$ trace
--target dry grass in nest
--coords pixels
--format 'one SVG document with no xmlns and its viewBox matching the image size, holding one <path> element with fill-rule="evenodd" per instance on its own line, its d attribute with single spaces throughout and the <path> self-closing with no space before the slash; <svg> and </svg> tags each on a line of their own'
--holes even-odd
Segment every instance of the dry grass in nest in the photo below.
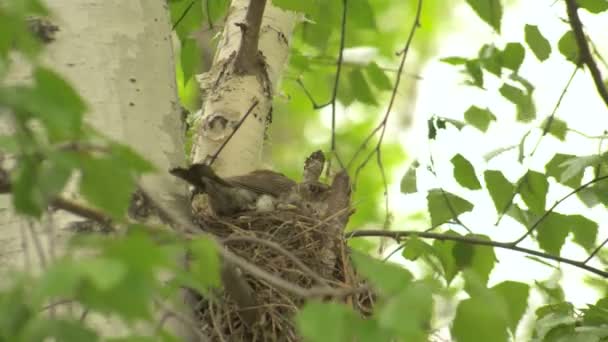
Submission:
<svg viewBox="0 0 608 342">
<path fill-rule="evenodd" d="M 198 223 L 201 229 L 216 236 L 223 241 L 225 245 L 238 255 L 271 273 L 301 287 L 308 288 L 321 285 L 328 285 L 333 287 L 356 286 L 362 282 L 353 279 L 348 250 L 342 237 L 330 234 L 329 223 L 317 218 L 312 218 L 297 210 L 279 210 L 269 213 L 245 213 L 233 218 L 219 218 L 207 215 L 198 216 Z M 199 303 L 198 311 L 203 333 L 213 341 L 301 341 L 297 334 L 293 317 L 305 300 L 288 292 L 274 287 L 266 282 L 243 274 L 253 292 L 258 311 L 256 323 L 250 327 L 245 324 L 239 315 L 239 307 L 226 291 L 214 299 L 202 299 Z M 371 310 L 370 293 L 364 293 L 344 298 L 338 299 L 352 304 L 355 309 L 367 315 Z M 276 244 L 287 252 L 289 256 L 277 249 Z M 267 240 L 271 246 L 261 243 Z M 292 260 L 294 256 L 300 263 Z"/>
</svg>

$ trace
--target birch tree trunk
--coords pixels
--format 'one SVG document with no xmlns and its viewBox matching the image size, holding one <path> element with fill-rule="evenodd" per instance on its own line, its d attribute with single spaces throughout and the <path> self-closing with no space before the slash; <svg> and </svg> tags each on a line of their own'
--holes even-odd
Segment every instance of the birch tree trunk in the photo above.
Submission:
<svg viewBox="0 0 608 342">
<path fill-rule="evenodd" d="M 223 149 L 214 164 L 216 171 L 223 176 L 227 176 L 243 174 L 259 168 L 262 158 L 262 148 L 267 128 L 272 119 L 272 98 L 282 73 L 287 64 L 291 35 L 296 22 L 296 14 L 273 7 L 269 1 L 264 7 L 265 0 L 234 0 L 230 7 L 213 65 L 210 71 L 198 77 L 202 89 L 203 101 L 202 117 L 197 127 L 197 137 L 193 146 L 192 162 L 199 162 L 214 154 L 234 130 L 246 114 L 250 112 L 236 132 Z M 261 6 L 263 18 L 259 24 L 259 35 L 254 49 L 239 49 L 252 42 L 243 43 L 243 37 L 257 29 L 247 15 L 254 16 Z M 246 60 L 240 60 L 241 52 Z"/>
<path fill-rule="evenodd" d="M 54 40 L 47 45 L 43 57 L 44 64 L 66 78 L 78 91 L 87 103 L 89 110 L 84 119 L 100 132 L 113 139 L 128 145 L 155 164 L 160 172 L 142 180 L 148 189 L 154 190 L 162 200 L 169 189 L 186 189 L 164 175 L 169 167 L 184 164 L 180 109 L 176 90 L 170 25 L 166 4 L 162 1 L 89 0 L 85 1 L 53 0 L 45 3 L 53 13 L 50 22 L 58 27 Z M 20 268 L 29 263 L 34 270 L 40 267 L 41 260 L 49 259 L 49 250 L 58 255 L 71 233 L 68 229 L 70 222 L 82 219 L 60 211 L 47 218 L 44 231 L 37 227 L 27 230 L 28 224 L 14 214 L 10 208 L 10 197 L 2 196 L 0 222 L 3 232 L 0 238 L 0 272 L 12 268 Z M 16 67 L 9 79 L 14 83 L 27 82 L 31 79 L 31 71 L 25 64 L 15 59 Z M 123 331 L 113 322 L 107 321 L 105 332 L 111 335 L 120 335 Z M 38 255 L 36 245 L 41 245 L 44 255 Z M 76 196 L 72 191 L 64 196 L 71 197 Z"/>
</svg>

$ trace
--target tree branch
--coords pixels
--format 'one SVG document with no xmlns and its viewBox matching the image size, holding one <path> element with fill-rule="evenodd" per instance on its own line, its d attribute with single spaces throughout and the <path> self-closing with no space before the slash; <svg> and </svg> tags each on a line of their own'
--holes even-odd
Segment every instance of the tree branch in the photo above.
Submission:
<svg viewBox="0 0 608 342">
<path fill-rule="evenodd" d="M 608 91 L 604 82 L 600 71 L 591 53 L 583 30 L 583 26 L 578 15 L 578 5 L 576 4 L 576 0 L 566 0 L 566 7 L 569 20 L 579 51 L 579 62 L 586 65 L 590 72 L 598 92 L 604 102 L 608 107 Z"/>
<path fill-rule="evenodd" d="M 236 24 L 240 27 L 242 33 L 242 37 L 240 46 L 237 52 L 235 63 L 235 69 L 241 73 L 249 73 L 255 70 L 258 59 L 258 46 L 259 34 L 264 11 L 266 4 L 266 0 L 250 0 L 245 19 L 245 23 Z"/>
<path fill-rule="evenodd" d="M 358 230 L 346 234 L 346 238 L 365 237 L 389 237 L 395 239 L 398 243 L 404 238 L 411 236 L 416 236 L 421 238 L 439 240 L 443 241 L 447 240 L 470 244 L 494 247 L 506 249 L 528 254 L 568 264 L 585 270 L 608 279 L 608 272 L 596 268 L 588 265 L 584 262 L 574 260 L 530 249 L 517 246 L 512 243 L 499 242 L 472 237 L 450 235 L 438 233 L 414 231 L 397 231 L 375 230 Z"/>
</svg>

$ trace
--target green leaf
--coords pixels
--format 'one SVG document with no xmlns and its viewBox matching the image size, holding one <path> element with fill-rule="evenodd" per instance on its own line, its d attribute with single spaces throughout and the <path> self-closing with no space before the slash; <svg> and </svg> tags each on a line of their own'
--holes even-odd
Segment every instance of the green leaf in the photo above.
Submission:
<svg viewBox="0 0 608 342">
<path fill-rule="evenodd" d="M 368 255 L 358 252 L 353 251 L 351 256 L 357 270 L 373 284 L 378 289 L 384 293 L 389 294 L 396 293 L 403 289 L 412 281 L 413 277 L 409 271 L 398 265 L 388 262 L 383 262 Z"/>
<path fill-rule="evenodd" d="M 405 174 L 402 179 L 400 185 L 400 189 L 402 193 L 406 194 L 413 193 L 417 192 L 417 177 L 416 175 L 419 165 L 418 161 L 414 161 L 410 166 Z"/>
<path fill-rule="evenodd" d="M 180 41 L 188 39 L 191 33 L 200 28 L 204 18 L 201 4 L 193 4 L 191 0 L 175 0 L 168 2 L 170 11 L 171 23 L 175 26 L 175 30 Z"/>
<path fill-rule="evenodd" d="M 570 227 L 567 223 L 568 219 L 567 215 L 551 212 L 539 223 L 536 229 L 539 247 L 549 253 L 556 255 L 560 255 L 560 252 L 570 231 Z"/>
<path fill-rule="evenodd" d="M 517 111 L 517 121 L 528 122 L 532 120 L 536 117 L 536 111 L 531 94 L 527 93 L 520 89 L 516 87 L 512 86 L 508 84 L 503 84 L 499 91 L 502 96 L 511 102 L 516 105 Z"/>
<path fill-rule="evenodd" d="M 545 61 L 550 56 L 551 50 L 551 46 L 548 40 L 541 33 L 536 25 L 532 25 L 526 24 L 525 29 L 525 41 L 539 61 Z"/>
<path fill-rule="evenodd" d="M 34 72 L 35 86 L 27 96 L 25 106 L 26 110 L 36 115 L 41 121 L 47 130 L 49 138 L 52 142 L 71 140 L 77 140 L 80 136 L 81 132 L 82 120 L 86 107 L 83 101 L 76 90 L 57 74 L 51 70 L 40 67 Z"/>
<path fill-rule="evenodd" d="M 547 128 L 546 129 L 548 122 L 550 125 L 548 131 L 548 133 L 554 136 L 561 141 L 564 141 L 565 139 L 568 128 L 566 122 L 557 118 L 554 118 L 550 120 L 548 118 L 543 121 L 542 127 L 546 130 Z"/>
<path fill-rule="evenodd" d="M 184 39 L 182 43 L 180 54 L 181 67 L 183 74 L 184 85 L 198 72 L 201 63 L 202 55 L 199 47 L 195 39 Z"/>
<path fill-rule="evenodd" d="M 495 286 L 490 290 L 496 294 L 496 295 L 502 298 L 506 306 L 508 317 L 509 327 L 512 333 L 515 334 L 518 323 L 521 319 L 526 311 L 529 292 L 529 285 L 523 283 L 511 281 L 505 281 Z"/>
<path fill-rule="evenodd" d="M 440 61 L 451 65 L 461 65 L 465 64 L 468 60 L 467 58 L 461 57 L 453 56 L 451 57 L 441 58 Z"/>
<path fill-rule="evenodd" d="M 70 259 L 61 259 L 54 262 L 40 277 L 36 283 L 35 286 L 32 297 L 35 303 L 41 303 L 45 300 L 55 297 L 61 297 L 68 298 L 73 297 L 76 289 L 83 277 L 82 268 L 74 261 Z"/>
<path fill-rule="evenodd" d="M 404 249 L 403 250 L 402 255 L 405 259 L 413 261 L 417 260 L 421 256 L 434 253 L 433 247 L 422 240 L 415 235 L 411 235 L 407 240 L 404 245 Z"/>
<path fill-rule="evenodd" d="M 193 257 L 193 261 L 189 270 L 193 275 L 197 282 L 197 289 L 203 292 L 207 292 L 211 288 L 216 288 L 221 285 L 220 278 L 220 270 L 221 264 L 217 250 L 217 246 L 214 241 L 209 238 L 202 237 L 192 241 L 190 249 Z"/>
<path fill-rule="evenodd" d="M 108 290 L 120 283 L 126 275 L 127 269 L 121 261 L 114 259 L 97 257 L 99 258 L 81 260 L 78 265 L 82 269 L 81 273 L 85 275 L 93 284 L 98 290 Z"/>
<path fill-rule="evenodd" d="M 472 246 L 473 254 L 471 260 L 471 262 L 468 266 L 480 279 L 484 284 L 487 284 L 489 277 L 491 272 L 494 267 L 497 260 L 493 247 L 489 246 L 485 246 L 475 245 L 476 246 L 468 245 Z M 482 240 L 492 241 L 487 236 L 476 234 L 469 234 L 465 236 L 467 237 Z M 458 243 L 457 246 L 467 244 L 465 243 Z"/>
<path fill-rule="evenodd" d="M 561 54 L 569 61 L 575 64 L 577 64 L 579 60 L 579 53 L 578 48 L 574 34 L 572 31 L 568 31 L 562 36 L 558 42 L 558 48 Z"/>
<path fill-rule="evenodd" d="M 578 3 L 579 7 L 583 8 L 590 12 L 595 14 L 608 10 L 608 1 L 606 0 L 577 0 L 577 5 Z"/>
<path fill-rule="evenodd" d="M 550 304 L 542 306 L 536 309 L 535 313 L 537 317 L 537 319 L 541 319 L 551 314 L 555 314 L 559 316 L 564 316 L 569 317 L 573 316 L 575 312 L 574 308 L 572 304 L 568 302 L 559 302 L 561 303 Z"/>
<path fill-rule="evenodd" d="M 43 196 L 37 185 L 40 169 L 40 163 L 28 157 L 24 157 L 20 159 L 16 169 L 12 177 L 12 199 L 15 209 L 20 213 L 36 217 L 39 217 L 46 206 Z"/>
<path fill-rule="evenodd" d="M 519 191 L 519 193 L 531 212 L 538 214 L 544 214 L 546 202 L 546 197 L 548 189 L 548 182 L 544 174 L 534 171 L 529 170 L 522 178 L 519 182 L 522 182 Z"/>
<path fill-rule="evenodd" d="M 444 277 L 449 285 L 456 275 L 460 272 L 461 268 L 459 268 L 456 262 L 454 255 L 454 248 L 457 242 L 449 240 L 434 240 L 432 246 L 443 268 L 444 272 Z M 461 236 L 458 233 L 450 230 L 446 232 L 445 231 L 444 235 L 451 236 Z"/>
<path fill-rule="evenodd" d="M 562 175 L 568 168 L 568 164 L 563 164 L 567 161 L 572 160 L 577 158 L 577 156 L 558 153 L 553 156 L 553 158 L 545 165 L 546 175 L 549 177 L 553 177 L 557 181 L 566 186 L 573 188 L 580 186 L 583 175 L 584 168 L 579 171 L 580 172 L 574 174 L 565 181 L 562 180 Z"/>
<path fill-rule="evenodd" d="M 500 0 L 467 0 L 467 2 L 472 8 L 480 18 L 493 28 L 496 32 L 501 33 L 502 6 Z"/>
<path fill-rule="evenodd" d="M 364 77 L 360 69 L 355 69 L 350 72 L 348 77 L 351 88 L 356 99 L 362 102 L 367 104 L 376 105 L 377 102 L 367 82 Z"/>
<path fill-rule="evenodd" d="M 41 341 L 52 340 L 69 342 L 92 341 L 90 342 L 98 341 L 99 338 L 96 332 L 79 321 L 73 320 L 67 320 L 50 318 L 43 318 L 41 317 L 30 322 L 22 337 L 22 341 Z"/>
<path fill-rule="evenodd" d="M 277 7 L 285 10 L 297 12 L 310 13 L 318 4 L 319 0 L 300 1 L 288 0 L 272 0 L 273 5 Z"/>
<path fill-rule="evenodd" d="M 472 164 L 460 154 L 456 154 L 451 160 L 454 168 L 454 177 L 459 184 L 464 187 L 473 190 L 481 189 L 481 185 L 476 175 Z"/>
<path fill-rule="evenodd" d="M 431 189 L 427 196 L 428 208 L 431 218 L 431 223 L 434 228 L 444 223 L 456 218 L 461 214 L 472 210 L 474 206 L 468 201 L 441 189 Z"/>
<path fill-rule="evenodd" d="M 394 335 L 399 336 L 401 341 L 428 341 L 428 328 L 432 315 L 433 301 L 431 288 L 427 285 L 423 283 L 413 283 L 398 294 L 388 300 L 386 304 L 381 307 L 378 313 L 378 322 L 381 327 L 394 332 Z"/>
<path fill-rule="evenodd" d="M 493 201 L 494 205 L 496 209 L 499 214 L 503 212 L 511 200 L 513 196 L 515 189 L 514 185 L 508 181 L 500 171 L 494 170 L 488 170 L 484 172 L 484 177 L 487 189 Z"/>
<path fill-rule="evenodd" d="M 525 57 L 525 48 L 519 43 L 511 42 L 506 45 L 504 50 L 502 54 L 503 64 L 504 67 L 512 70 L 516 72 L 518 71 Z"/>
<path fill-rule="evenodd" d="M 568 182 L 571 178 L 575 177 L 579 174 L 583 173 L 586 168 L 590 166 L 594 166 L 599 164 L 605 157 L 604 155 L 591 155 L 589 156 L 576 157 L 571 159 L 566 160 L 559 165 L 560 167 L 565 168 L 558 180 L 560 183 L 564 183 Z"/>
<path fill-rule="evenodd" d="M 508 337 L 507 330 L 509 322 L 508 312 L 505 304 L 500 297 L 491 292 L 483 296 L 477 296 L 461 301 L 458 305 L 455 318 L 451 329 L 452 335 L 460 342 L 468 342 L 491 341 L 495 342 L 508 341 Z"/>
<path fill-rule="evenodd" d="M 587 325 L 595 326 L 599 326 L 608 324 L 608 298 L 605 297 L 597 301 L 595 305 L 588 305 L 588 308 L 582 310 L 584 314 L 583 318 L 583 322 Z"/>
<path fill-rule="evenodd" d="M 480 50 L 478 54 L 479 59 L 483 68 L 487 70 L 500 78 L 501 74 L 503 64 L 502 55 L 501 51 L 494 46 L 488 44 L 484 44 Z"/>
<path fill-rule="evenodd" d="M 465 121 L 469 124 L 475 127 L 481 131 L 486 132 L 488 127 L 491 121 L 496 121 L 496 116 L 487 108 L 483 109 L 473 105 L 471 105 L 464 114 Z"/>
<path fill-rule="evenodd" d="M 392 90 L 393 86 L 389 78 L 386 74 L 384 70 L 382 70 L 375 62 L 371 62 L 365 69 L 368 77 L 371 81 L 378 89 L 385 90 Z"/>
<path fill-rule="evenodd" d="M 353 339 L 352 332 L 352 327 L 359 323 L 357 315 L 350 308 L 345 305 L 331 302 L 327 303 L 321 303 L 314 301 L 306 303 L 302 309 L 297 313 L 296 322 L 301 335 L 308 341 L 314 342 L 337 341 L 350 341 Z"/>
<path fill-rule="evenodd" d="M 584 248 L 589 252 L 595 248 L 595 243 L 597 238 L 598 230 L 598 223 L 587 218 L 581 215 L 568 215 L 564 223 L 573 233 L 573 241 L 578 244 Z"/>
<path fill-rule="evenodd" d="M 472 78 L 465 83 L 484 89 L 483 88 L 484 81 L 483 76 L 483 72 L 481 68 L 481 64 L 479 60 L 468 60 L 465 64 L 465 70 L 468 75 Z"/>
<path fill-rule="evenodd" d="M 124 216 L 130 202 L 131 196 L 135 188 L 135 183 L 133 175 L 128 169 L 116 162 L 115 158 L 88 156 L 90 157 L 83 157 L 82 166 L 82 176 L 80 184 L 81 191 L 86 200 L 98 207 L 105 210 L 111 215 L 116 218 L 120 218 Z"/>
</svg>

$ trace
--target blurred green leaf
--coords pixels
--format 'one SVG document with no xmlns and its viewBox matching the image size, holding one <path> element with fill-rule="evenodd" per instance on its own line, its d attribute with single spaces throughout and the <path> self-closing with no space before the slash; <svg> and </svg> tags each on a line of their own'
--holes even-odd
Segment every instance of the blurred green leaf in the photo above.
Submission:
<svg viewBox="0 0 608 342">
<path fill-rule="evenodd" d="M 23 341 L 40 341 L 53 340 L 65 342 L 98 341 L 99 338 L 96 332 L 82 323 L 81 321 L 49 318 L 43 318 L 41 317 L 30 322 L 22 338 Z"/>
<path fill-rule="evenodd" d="M 467 0 L 467 2 L 480 18 L 493 28 L 497 33 L 501 33 L 502 6 L 500 0 Z"/>
<path fill-rule="evenodd" d="M 595 14 L 608 10 L 608 1 L 606 0 L 577 0 L 577 2 L 578 6 L 587 10 L 592 13 L 596 13 Z"/>
<path fill-rule="evenodd" d="M 558 182 L 565 184 L 573 178 L 584 172 L 587 167 L 597 165 L 605 159 L 606 155 L 591 155 L 589 156 L 583 156 L 571 158 L 565 160 L 558 166 L 563 169 Z"/>
<path fill-rule="evenodd" d="M 386 294 L 390 294 L 398 292 L 403 289 L 411 282 L 413 277 L 409 271 L 398 265 L 388 262 L 384 262 L 362 253 L 353 251 L 351 256 L 357 270 L 373 284 L 379 290 Z"/>
<path fill-rule="evenodd" d="M 512 333 L 515 334 L 517 326 L 526 311 L 529 292 L 529 286 L 528 284 L 512 281 L 504 281 L 491 288 L 491 291 L 503 299 L 506 306 L 508 317 L 509 327 Z"/>
<path fill-rule="evenodd" d="M 480 50 L 478 54 L 479 60 L 484 69 L 499 77 L 501 76 L 501 74 L 503 63 L 503 57 L 501 51 L 494 46 L 488 44 L 484 44 Z"/>
<path fill-rule="evenodd" d="M 456 219 L 460 214 L 473 210 L 473 204 L 468 201 L 441 189 L 431 189 L 427 195 L 428 209 L 431 219 L 431 223 L 434 228 L 453 219 Z"/>
<path fill-rule="evenodd" d="M 471 77 L 466 83 L 483 89 L 484 84 L 483 73 L 481 68 L 481 64 L 479 60 L 468 60 L 465 64 L 465 69 L 466 73 Z"/>
<path fill-rule="evenodd" d="M 538 214 L 543 214 L 545 210 L 547 192 L 549 186 L 545 175 L 538 172 L 529 170 L 520 180 L 521 184 L 519 192 L 524 202 L 528 207 L 531 212 Z"/>
<path fill-rule="evenodd" d="M 380 326 L 387 329 L 395 332 L 395 335 L 400 337 L 402 341 L 419 341 L 421 342 L 428 341 L 428 328 L 432 315 L 433 302 L 431 288 L 427 285 L 423 283 L 412 283 L 399 293 L 388 300 L 386 304 L 381 307 L 378 313 L 378 321 Z"/>
<path fill-rule="evenodd" d="M 451 159 L 451 162 L 454 168 L 453 171 L 454 177 L 459 184 L 464 187 L 473 190 L 481 189 L 481 185 L 475 173 L 473 165 L 466 159 L 462 155 L 458 154 Z"/>
<path fill-rule="evenodd" d="M 454 278 L 458 273 L 461 270 L 456 263 L 454 256 L 454 247 L 456 243 L 455 241 L 447 240 L 434 240 L 432 246 L 443 268 L 444 272 L 444 277 L 448 285 L 449 285 Z M 448 231 L 443 234 L 450 236 L 461 236 L 458 233 L 451 230 Z"/>
<path fill-rule="evenodd" d="M 427 254 L 433 254 L 434 252 L 433 247 L 416 236 L 417 235 L 411 235 L 404 244 L 404 249 L 403 247 L 402 255 L 405 259 L 413 261 L 417 260 L 420 257 Z"/>
<path fill-rule="evenodd" d="M 174 0 L 168 2 L 170 12 L 171 22 L 174 27 L 178 37 L 182 41 L 188 39 L 191 33 L 200 28 L 204 18 L 201 4 L 196 1 L 188 0 Z"/>
<path fill-rule="evenodd" d="M 220 271 L 221 265 L 217 249 L 218 248 L 214 241 L 208 238 L 203 237 L 192 241 L 190 249 L 194 258 L 189 269 L 197 281 L 197 288 L 201 291 L 206 292 L 211 288 L 216 288 L 221 285 L 220 278 Z"/>
<path fill-rule="evenodd" d="M 515 189 L 514 185 L 505 178 L 501 171 L 493 170 L 488 170 L 484 172 L 484 177 L 487 189 L 494 203 L 497 213 L 502 213 L 506 208 L 508 204 L 511 200 L 513 196 Z"/>
<path fill-rule="evenodd" d="M 92 282 L 94 286 L 100 290 L 108 290 L 117 285 L 125 276 L 127 272 L 127 268 L 119 260 L 99 257 L 79 261 L 78 265 L 81 269 L 83 274 Z"/>
<path fill-rule="evenodd" d="M 597 301 L 595 305 L 588 304 L 588 308 L 582 310 L 583 314 L 583 321 L 586 325 L 597 326 L 608 325 L 608 298 L 602 298 Z"/>
<path fill-rule="evenodd" d="M 475 127 L 481 131 L 486 132 L 489 125 L 491 121 L 496 121 L 496 116 L 487 108 L 483 109 L 478 107 L 474 105 L 471 105 L 464 114 L 465 121 L 469 124 Z"/>
<path fill-rule="evenodd" d="M 550 56 L 551 50 L 551 46 L 549 42 L 542 34 L 536 25 L 532 25 L 526 24 L 525 29 L 525 41 L 539 61 L 545 61 Z"/>
<path fill-rule="evenodd" d="M 402 179 L 400 185 L 400 189 L 402 193 L 407 194 L 413 193 L 417 192 L 417 179 L 416 175 L 419 165 L 418 161 L 414 161 L 410 166 L 405 174 Z"/>
<path fill-rule="evenodd" d="M 355 69 L 350 72 L 348 76 L 351 87 L 355 98 L 363 103 L 374 105 L 378 104 L 377 103 L 376 99 L 362 73 L 360 69 Z"/>
<path fill-rule="evenodd" d="M 393 86 L 389 78 L 386 74 L 385 71 L 380 68 L 376 63 L 372 62 L 365 69 L 367 75 L 371 81 L 378 89 L 383 90 L 392 90 Z"/>
<path fill-rule="evenodd" d="M 559 213 L 551 212 L 539 223 L 536 229 L 539 247 L 549 253 L 556 255 L 560 255 L 560 252 L 570 231 L 570 227 L 566 223 L 568 220 L 568 216 Z"/>
<path fill-rule="evenodd" d="M 345 305 L 331 302 L 327 303 L 321 303 L 312 301 L 305 304 L 303 308 L 298 313 L 296 317 L 297 326 L 301 334 L 307 341 L 316 342 L 334 341 L 338 342 L 343 341 L 351 341 L 353 337 L 352 327 L 356 325 L 359 321 L 357 315 L 350 308 Z"/>
<path fill-rule="evenodd" d="M 518 71 L 525 57 L 525 50 L 521 44 L 515 42 L 511 42 L 506 45 L 504 50 L 502 54 L 503 64 L 504 67 L 512 70 L 516 72 Z"/>
<path fill-rule="evenodd" d="M 461 65 L 465 64 L 468 60 L 469 59 L 462 57 L 458 57 L 455 56 L 451 57 L 441 58 L 440 61 L 448 64 L 455 65 Z"/>
<path fill-rule="evenodd" d="M 196 40 L 192 39 L 186 39 L 182 41 L 180 53 L 181 66 L 183 73 L 183 77 L 184 85 L 197 73 L 199 72 L 200 65 L 202 60 L 202 56 L 200 48 Z"/>
<path fill-rule="evenodd" d="M 516 105 L 517 111 L 517 121 L 528 122 L 532 120 L 536 117 L 536 111 L 534 103 L 532 97 L 531 93 L 526 93 L 518 88 L 505 83 L 499 90 L 500 94 L 505 98 L 511 102 Z"/>
<path fill-rule="evenodd" d="M 309 13 L 319 4 L 319 0 L 300 1 L 288 0 L 272 0 L 272 4 L 277 7 L 286 10 L 298 12 Z"/>
<path fill-rule="evenodd" d="M 565 154 L 557 153 L 552 158 L 545 166 L 546 175 L 549 177 L 553 177 L 557 181 L 566 186 L 573 188 L 580 186 L 583 175 L 582 169 L 580 172 L 574 174 L 565 181 L 562 180 L 562 175 L 568 168 L 568 164 L 565 164 L 566 161 L 576 159 L 577 157 L 573 155 L 569 155 Z"/>
<path fill-rule="evenodd" d="M 562 36 L 558 42 L 558 48 L 561 54 L 569 61 L 575 64 L 579 63 L 579 53 L 574 34 L 572 31 L 568 31 Z"/>
<path fill-rule="evenodd" d="M 508 341 L 508 337 L 507 330 L 509 322 L 509 313 L 503 300 L 495 294 L 490 292 L 484 296 L 477 296 L 461 301 L 458 305 L 455 318 L 451 330 L 454 337 L 460 342 L 468 342 L 491 341 L 495 342 Z"/>
<path fill-rule="evenodd" d="M 561 141 L 564 141 L 565 139 L 568 128 L 566 122 L 557 118 L 554 118 L 550 120 L 548 118 L 543 121 L 542 128 L 543 126 L 545 130 L 547 124 L 550 123 L 548 133 L 554 136 Z"/>
</svg>

